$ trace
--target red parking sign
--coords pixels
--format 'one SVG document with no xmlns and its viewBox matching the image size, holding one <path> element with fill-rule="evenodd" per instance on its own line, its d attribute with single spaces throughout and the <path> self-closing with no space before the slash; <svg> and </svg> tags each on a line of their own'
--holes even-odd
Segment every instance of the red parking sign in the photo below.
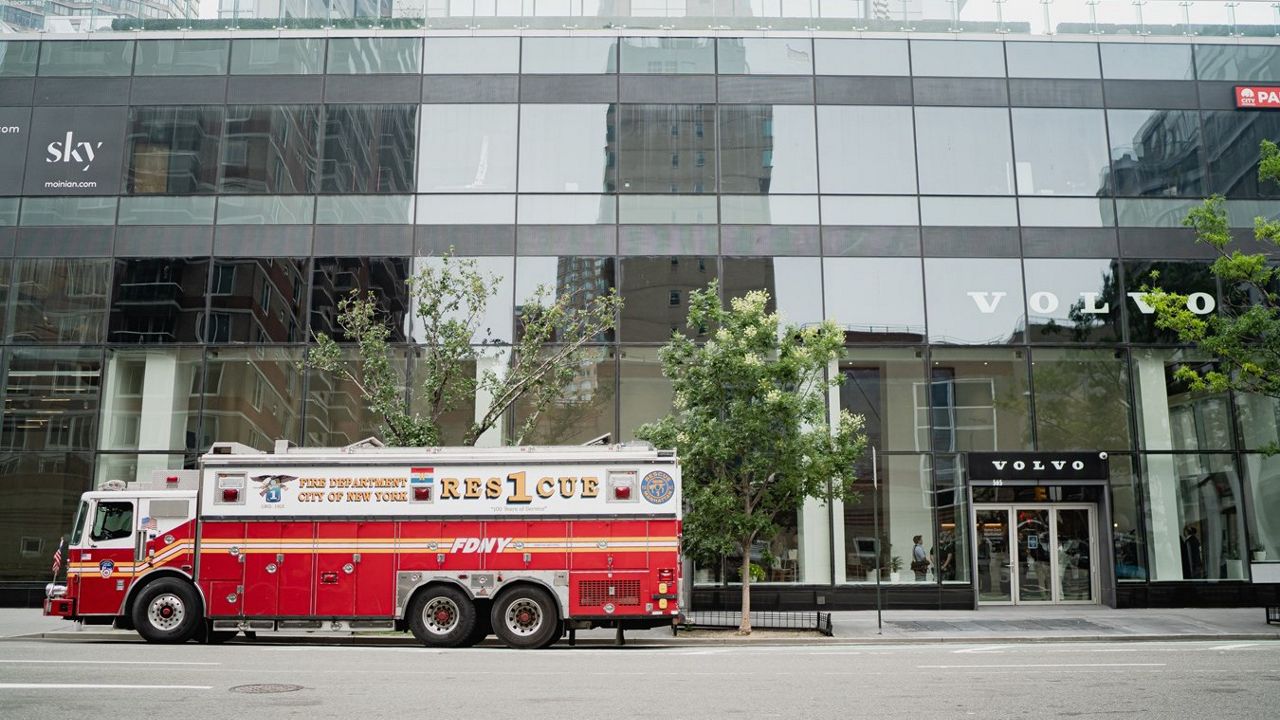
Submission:
<svg viewBox="0 0 1280 720">
<path fill-rule="evenodd" d="M 1236 86 L 1235 90 L 1236 104 L 1237 109 L 1272 108 L 1280 108 L 1280 87 L 1274 86 Z"/>
</svg>

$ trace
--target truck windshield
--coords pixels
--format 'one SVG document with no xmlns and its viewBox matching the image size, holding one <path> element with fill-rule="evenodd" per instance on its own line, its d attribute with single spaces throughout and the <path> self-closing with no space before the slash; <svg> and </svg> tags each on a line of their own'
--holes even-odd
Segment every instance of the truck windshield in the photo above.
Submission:
<svg viewBox="0 0 1280 720">
<path fill-rule="evenodd" d="M 82 540 L 82 535 L 88 512 L 88 502 L 82 500 L 79 505 L 72 531 L 69 541 L 69 545 L 76 545 Z"/>
</svg>

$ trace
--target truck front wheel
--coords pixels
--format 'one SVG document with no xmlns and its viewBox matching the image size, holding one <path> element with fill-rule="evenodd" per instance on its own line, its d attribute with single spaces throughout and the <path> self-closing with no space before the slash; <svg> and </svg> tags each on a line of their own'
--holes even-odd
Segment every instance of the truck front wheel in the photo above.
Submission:
<svg viewBox="0 0 1280 720">
<path fill-rule="evenodd" d="M 193 586 L 186 582 L 173 578 L 162 578 L 144 587 L 134 601 L 131 614 L 133 623 L 140 636 L 148 642 L 163 643 L 182 643 L 194 638 L 203 620 L 199 598 Z"/>
<path fill-rule="evenodd" d="M 425 646 L 449 648 L 462 646 L 472 634 L 476 621 L 474 604 L 460 589 L 447 585 L 439 585 L 422 590 L 415 596 L 408 609 L 409 629 Z"/>
</svg>

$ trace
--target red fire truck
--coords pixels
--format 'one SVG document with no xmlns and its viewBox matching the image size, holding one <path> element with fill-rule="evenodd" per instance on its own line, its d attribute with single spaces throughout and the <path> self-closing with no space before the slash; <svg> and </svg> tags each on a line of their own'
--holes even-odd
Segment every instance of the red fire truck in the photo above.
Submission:
<svg viewBox="0 0 1280 720">
<path fill-rule="evenodd" d="M 455 647 L 475 644 L 492 632 L 512 648 L 550 646 L 568 630 L 596 627 L 640 628 L 674 624 L 679 614 L 681 503 L 680 470 L 674 453 L 645 446 L 476 448 L 392 448 L 368 440 L 343 448 L 296 448 L 282 441 L 270 454 L 236 443 L 216 443 L 194 471 L 159 471 L 148 488 L 116 482 L 82 497 L 69 543 L 66 584 L 49 585 L 44 613 L 79 621 L 131 627 L 151 642 L 223 641 L 241 631 L 408 629 L 428 647 Z"/>
</svg>

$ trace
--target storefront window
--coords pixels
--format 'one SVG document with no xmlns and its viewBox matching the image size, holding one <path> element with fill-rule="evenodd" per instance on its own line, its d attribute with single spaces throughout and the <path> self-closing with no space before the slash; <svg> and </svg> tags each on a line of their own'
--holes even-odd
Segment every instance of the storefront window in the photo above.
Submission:
<svg viewBox="0 0 1280 720">
<path fill-rule="evenodd" d="M 814 108 L 806 106 L 778 105 L 720 105 L 719 116 L 721 190 L 726 193 L 763 194 L 780 193 L 817 193 L 817 169 Z"/>
<path fill-rule="evenodd" d="M 935 549 L 930 550 L 933 565 L 932 572 L 944 582 L 966 584 L 970 582 L 969 560 L 970 536 L 970 521 L 965 480 L 962 472 L 963 460 L 961 455 L 936 455 L 935 492 L 938 523 L 938 541 Z"/>
<path fill-rule="evenodd" d="M 621 105 L 618 110 L 617 133 L 618 180 L 620 193 L 679 194 L 715 193 L 716 188 L 716 126 L 714 105 Z"/>
<path fill-rule="evenodd" d="M 201 397 L 195 390 L 201 386 L 204 354 L 198 349 L 131 350 L 108 349 L 104 382 L 99 448 L 105 450 L 180 451 L 195 453 Z"/>
<path fill-rule="evenodd" d="M 931 352 L 930 383 L 917 386 L 914 399 L 918 414 L 930 417 L 932 446 L 935 451 L 1031 450 L 1031 428 L 1027 363 L 1024 350 L 939 348 Z"/>
<path fill-rule="evenodd" d="M 798 582 L 804 580 L 800 559 L 800 540 L 798 526 L 798 513 L 784 513 L 776 522 L 778 526 L 778 533 L 768 541 L 758 540 L 750 546 L 750 571 L 753 576 L 753 582 Z M 695 581 L 701 583 L 733 584 L 742 582 L 742 556 L 739 551 L 723 557 L 718 565 L 714 563 L 699 563 L 696 568 Z"/>
<path fill-rule="evenodd" d="M 4 450 L 51 451 L 92 450 L 96 442 L 101 378 L 101 350 L 97 348 L 40 349 L 19 347 L 9 350 L 7 374 L 5 381 L 5 407 L 0 445 Z"/>
<path fill-rule="evenodd" d="M 838 393 L 841 408 L 863 417 L 868 445 L 881 451 L 927 451 L 929 447 L 927 419 L 928 408 L 916 405 L 925 384 L 923 350 L 914 348 L 848 348 L 838 367 L 844 381 L 834 392 Z"/>
<path fill-rule="evenodd" d="M 1245 578 L 1243 559 L 1247 550 L 1243 532 L 1243 514 L 1239 500 L 1241 493 L 1233 456 L 1197 454 L 1160 455 L 1152 454 L 1143 458 L 1146 523 L 1151 577 L 1155 581 L 1204 580 L 1240 580 Z"/>
<path fill-rule="evenodd" d="M 414 149 L 417 107 L 410 105 L 329 105 L 326 110 L 320 183 L 321 193 L 399 193 L 412 192 L 414 188 Z"/>
<path fill-rule="evenodd" d="M 203 412 L 198 450 L 205 453 L 213 442 L 239 442 L 260 450 L 271 451 L 276 440 L 301 441 L 302 389 L 304 373 L 298 370 L 305 353 L 301 349 L 216 347 L 208 349 L 207 366 L 203 386 Z M 364 406 L 356 403 L 351 409 Z"/>
<path fill-rule="evenodd" d="M 140 258 L 136 259 L 116 259 L 115 264 L 108 340 L 113 343 L 134 344 L 197 342 L 202 339 L 203 329 L 200 323 L 204 313 L 210 262 L 207 258 Z"/>
<path fill-rule="evenodd" d="M 300 259 L 283 258 L 263 259 L 235 259 L 219 258 L 214 261 L 211 291 L 211 334 L 208 341 L 212 343 L 290 343 L 303 341 L 308 261 Z"/>
<path fill-rule="evenodd" d="M 884 583 L 931 584 L 938 582 L 940 549 L 935 538 L 931 463 L 929 455 L 879 455 L 878 490 L 873 487 L 870 457 L 864 457 L 859 466 L 855 488 L 861 496 L 860 501 L 844 503 L 844 566 L 846 582 L 875 582 L 878 565 Z M 875 515 L 877 500 L 879 507 L 878 527 Z"/>
<path fill-rule="evenodd" d="M 1108 458 L 1110 473 L 1111 511 L 1113 520 L 1112 533 L 1115 573 L 1118 581 L 1142 581 L 1148 578 L 1145 528 L 1140 513 L 1140 481 L 1135 472 L 1133 456 L 1112 454 Z"/>
<path fill-rule="evenodd" d="M 104 336 L 104 323 L 111 283 L 111 261 L 106 259 L 80 259 L 59 258 L 55 259 L 18 259 L 10 310 L 14 319 L 8 327 L 10 341 L 20 343 L 100 343 Z"/>
<path fill-rule="evenodd" d="M 1185 383 L 1175 378 L 1176 369 L 1184 363 L 1201 372 L 1213 370 L 1217 367 L 1202 357 L 1181 350 L 1133 349 L 1133 373 L 1138 405 L 1138 428 L 1142 447 L 1149 450 L 1177 450 L 1188 451 L 1231 450 L 1233 445 L 1232 419 L 1227 393 L 1193 392 Z"/>
<path fill-rule="evenodd" d="M 1132 448 L 1128 371 L 1124 352 L 1120 350 L 1062 349 L 1038 348 L 1032 351 L 1032 380 L 1034 389 L 1038 448 L 1045 451 L 1068 450 L 1126 450 Z"/>
<path fill-rule="evenodd" d="M 127 192 L 131 194 L 177 194 L 214 192 L 216 185 L 223 118 L 223 107 L 188 106 L 184 107 L 135 107 L 130 110 L 130 133 L 127 139 Z"/>
<path fill-rule="evenodd" d="M 1248 490 L 1249 510 L 1247 521 L 1249 536 L 1249 560 L 1253 562 L 1271 562 L 1280 561 L 1280 456 L 1269 456 L 1250 454 L 1243 457 Z"/>
</svg>

